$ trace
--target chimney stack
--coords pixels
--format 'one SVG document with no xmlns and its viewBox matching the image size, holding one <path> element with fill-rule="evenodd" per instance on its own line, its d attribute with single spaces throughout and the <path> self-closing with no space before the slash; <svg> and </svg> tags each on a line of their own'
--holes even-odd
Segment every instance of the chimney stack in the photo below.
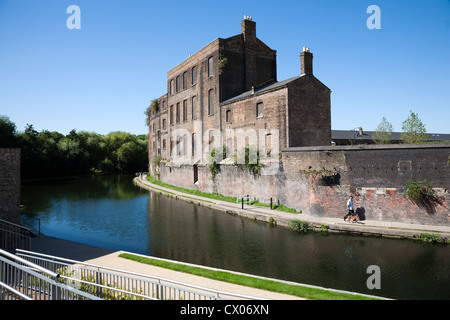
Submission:
<svg viewBox="0 0 450 320">
<path fill-rule="evenodd" d="M 313 55 L 309 50 L 309 48 L 305 47 L 303 47 L 303 50 L 300 55 L 301 61 L 301 75 L 305 75 L 304 74 L 308 75 L 312 75 L 313 73 L 313 64 L 312 59 L 313 61 Z"/>
<path fill-rule="evenodd" d="M 252 21 L 252 17 L 244 15 L 244 20 L 241 21 L 241 31 L 244 37 L 244 41 L 256 39 L 256 23 Z"/>
</svg>

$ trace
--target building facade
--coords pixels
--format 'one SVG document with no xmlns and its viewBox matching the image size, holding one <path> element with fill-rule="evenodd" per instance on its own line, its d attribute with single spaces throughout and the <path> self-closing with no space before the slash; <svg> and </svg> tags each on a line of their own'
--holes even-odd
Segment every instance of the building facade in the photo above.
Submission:
<svg viewBox="0 0 450 320">
<path fill-rule="evenodd" d="M 183 163 L 202 164 L 207 162 L 211 150 L 225 146 L 227 157 L 235 155 L 243 148 L 253 145 L 264 156 L 277 156 L 283 148 L 290 147 L 329 145 L 331 141 L 331 124 L 330 89 L 313 76 L 313 54 L 305 47 L 300 55 L 301 64 L 298 76 L 283 81 L 277 82 L 276 52 L 256 37 L 256 23 L 248 16 L 241 21 L 241 34 L 226 39 L 218 38 L 169 71 L 167 75 L 167 92 L 152 104 L 149 120 L 149 154 L 150 166 L 156 155 L 169 162 L 181 158 Z"/>
</svg>

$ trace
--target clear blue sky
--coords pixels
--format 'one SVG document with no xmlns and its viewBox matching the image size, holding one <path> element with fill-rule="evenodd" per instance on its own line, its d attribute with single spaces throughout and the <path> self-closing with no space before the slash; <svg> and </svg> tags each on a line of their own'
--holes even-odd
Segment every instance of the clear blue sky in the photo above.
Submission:
<svg viewBox="0 0 450 320">
<path fill-rule="evenodd" d="M 332 129 L 351 130 L 360 126 L 367 130 L 374 130 L 384 116 L 399 131 L 410 110 L 418 114 L 426 126 L 428 132 L 450 133 L 450 0 L 423 0 L 411 1 L 389 0 L 304 1 L 300 0 L 213 1 L 75 0 L 0 0 L 0 115 L 7 115 L 21 132 L 27 123 L 33 124 L 36 130 L 58 131 L 66 135 L 71 129 L 91 131 L 103 134 L 120 130 L 136 134 L 147 133 L 144 111 L 152 100 L 166 93 L 166 72 L 216 38 L 226 38 L 240 33 L 240 23 L 244 15 L 252 16 L 257 26 L 257 36 L 277 52 L 278 81 L 300 74 L 299 54 L 303 46 L 309 47 L 314 56 L 314 74 L 332 90 Z M 65 23 L 71 14 L 65 12 L 73 3 L 81 8 L 81 30 L 69 30 Z M 381 29 L 368 30 L 366 22 L 371 15 L 365 12 L 370 5 L 377 5 L 381 11 Z"/>
</svg>

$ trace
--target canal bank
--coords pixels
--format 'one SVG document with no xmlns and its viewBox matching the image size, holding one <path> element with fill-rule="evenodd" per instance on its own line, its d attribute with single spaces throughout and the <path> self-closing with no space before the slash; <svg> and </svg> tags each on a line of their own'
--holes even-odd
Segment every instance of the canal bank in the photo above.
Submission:
<svg viewBox="0 0 450 320">
<path fill-rule="evenodd" d="M 142 188 L 164 194 L 168 196 L 195 204 L 208 207 L 222 211 L 232 215 L 236 215 L 285 227 L 289 227 L 291 220 L 298 220 L 306 222 L 314 230 L 327 230 L 327 232 L 347 233 L 372 236 L 418 239 L 418 235 L 435 235 L 441 238 L 450 238 L 450 226 L 429 225 L 388 221 L 364 220 L 352 223 L 343 220 L 345 219 L 310 215 L 302 213 L 294 213 L 277 210 L 273 210 L 267 207 L 236 203 L 215 199 L 200 196 L 179 191 L 165 186 L 161 186 L 148 181 L 145 175 L 141 175 L 134 179 L 135 184 Z"/>
</svg>

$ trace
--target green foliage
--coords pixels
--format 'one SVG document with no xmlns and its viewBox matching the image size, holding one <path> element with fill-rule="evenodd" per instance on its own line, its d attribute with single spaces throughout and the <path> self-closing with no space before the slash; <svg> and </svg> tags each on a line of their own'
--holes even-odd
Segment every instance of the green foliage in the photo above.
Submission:
<svg viewBox="0 0 450 320">
<path fill-rule="evenodd" d="M 219 165 L 220 161 L 221 161 L 227 157 L 227 151 L 226 146 L 221 147 L 223 148 L 214 148 L 210 153 L 208 161 L 209 163 L 209 168 L 212 179 L 214 180 L 214 179 L 216 175 L 220 170 L 220 166 Z"/>
<path fill-rule="evenodd" d="M 393 127 L 391 123 L 390 123 L 383 117 L 382 121 L 378 126 L 373 134 L 373 139 L 376 144 L 388 144 L 391 142 L 392 138 Z"/>
<path fill-rule="evenodd" d="M 450 241 L 447 237 L 443 237 L 439 235 L 435 234 L 423 233 L 419 233 L 421 234 L 413 235 L 413 238 L 416 238 L 423 241 L 431 243 L 436 243 L 445 244 L 450 243 Z"/>
<path fill-rule="evenodd" d="M 221 57 L 220 57 L 218 61 L 219 75 L 222 75 L 224 71 L 224 69 L 228 61 L 227 58 Z"/>
<path fill-rule="evenodd" d="M 328 233 L 329 226 L 325 224 L 321 224 L 320 228 L 320 232 L 322 233 L 326 233 L 324 234 Z"/>
<path fill-rule="evenodd" d="M 69 134 L 65 135 L 57 132 L 44 130 L 40 132 L 36 131 L 29 123 L 23 132 L 17 132 L 11 129 L 16 126 L 5 117 L 0 117 L 0 147 L 16 147 L 21 148 L 21 175 L 24 179 L 35 178 L 44 178 L 79 175 L 94 173 L 98 174 L 117 173 L 133 173 L 139 171 L 146 171 L 148 166 L 147 135 L 134 135 L 124 132 L 112 132 L 106 135 L 102 135 L 92 132 L 72 130 Z M 3 133 L 2 128 L 8 128 L 9 134 Z"/>
<path fill-rule="evenodd" d="M 153 160 L 153 164 L 155 167 L 159 167 L 161 163 L 162 159 L 163 158 L 160 155 L 156 156 Z"/>
<path fill-rule="evenodd" d="M 270 217 L 269 220 L 270 225 L 275 226 L 277 225 L 277 221 L 272 217 Z"/>
<path fill-rule="evenodd" d="M 311 228 L 310 224 L 306 221 L 295 219 L 289 221 L 289 226 L 292 230 L 300 233 L 301 232 L 307 232 L 311 230 Z"/>
<path fill-rule="evenodd" d="M 151 103 L 151 105 L 150 106 L 152 111 L 155 112 L 159 111 L 159 104 L 158 99 L 154 99 Z"/>
<path fill-rule="evenodd" d="M 17 145 L 16 136 L 15 138 L 16 130 L 16 125 L 12 122 L 10 120 L 7 116 L 0 116 L 0 146 L 5 147 L 16 147 Z"/>
<path fill-rule="evenodd" d="M 366 296 L 359 296 L 358 294 L 341 292 L 308 286 L 287 283 L 269 279 L 250 276 L 205 268 L 162 260 L 125 253 L 121 253 L 119 257 L 159 267 L 212 279 L 260 289 L 293 295 L 309 299 L 326 300 L 335 300 L 339 299 L 346 300 L 354 300 L 358 299 L 371 300 L 377 299 Z"/>
<path fill-rule="evenodd" d="M 435 193 L 430 183 L 426 183 L 428 182 L 426 180 L 422 181 L 417 181 L 409 180 L 405 185 L 406 193 L 407 195 L 411 200 L 418 201 L 425 199 L 430 199 L 434 200 L 435 198 Z"/>
<path fill-rule="evenodd" d="M 401 139 L 406 143 L 422 143 L 428 141 L 429 137 L 426 131 L 425 125 L 423 124 L 418 115 L 410 111 L 410 116 L 403 122 L 402 127 L 403 131 L 401 135 Z"/>
<path fill-rule="evenodd" d="M 259 150 L 256 150 L 254 146 L 247 146 L 242 150 L 238 153 L 237 158 L 235 161 L 235 165 L 241 165 L 247 168 L 252 172 L 255 174 L 259 174 L 261 170 L 264 165 L 260 162 L 260 159 Z"/>
<path fill-rule="evenodd" d="M 430 183 L 426 181 L 417 181 L 409 180 L 405 185 L 406 194 L 415 204 L 424 209 L 430 214 L 435 213 L 437 205 L 442 205 L 442 200 L 437 196 Z"/>
</svg>

